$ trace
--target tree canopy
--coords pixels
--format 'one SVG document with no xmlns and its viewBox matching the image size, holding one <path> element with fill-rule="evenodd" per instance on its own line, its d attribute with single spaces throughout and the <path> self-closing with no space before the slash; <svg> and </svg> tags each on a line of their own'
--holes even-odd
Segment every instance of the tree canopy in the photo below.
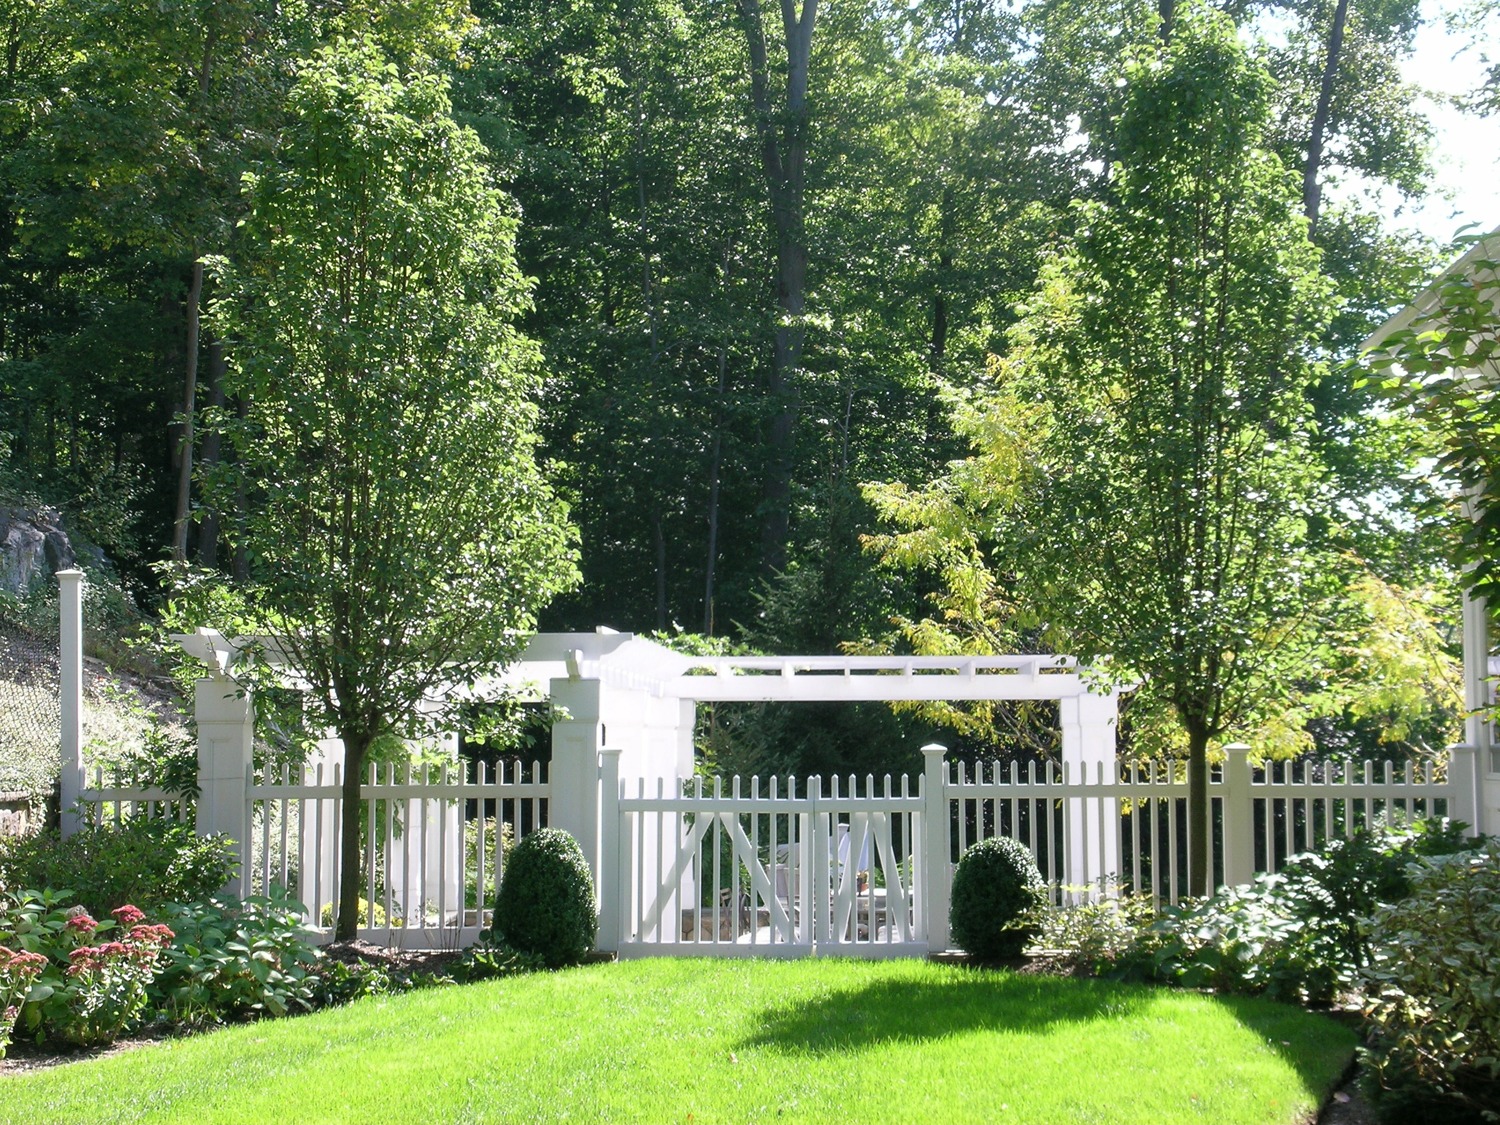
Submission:
<svg viewBox="0 0 1500 1125">
<path fill-rule="evenodd" d="M 514 326 L 530 295 L 513 257 L 516 220 L 487 181 L 475 136 L 455 124 L 441 77 L 403 77 L 371 41 L 357 38 L 322 50 L 304 66 L 290 95 L 291 118 L 273 163 L 247 179 L 246 252 L 237 264 L 224 263 L 213 323 L 234 348 L 226 388 L 242 405 L 216 421 L 235 453 L 215 477 L 224 504 L 251 488 L 260 495 L 229 533 L 248 556 L 252 593 L 345 749 L 345 798 L 355 807 L 368 753 L 377 738 L 407 729 L 425 697 L 512 658 L 543 604 L 574 577 L 569 524 L 536 464 L 534 427 L 540 370 L 535 345 Z M 343 879 L 337 932 L 354 936 L 359 879 Z M 359 818 L 345 817 L 342 871 L 359 872 Z"/>
</svg>

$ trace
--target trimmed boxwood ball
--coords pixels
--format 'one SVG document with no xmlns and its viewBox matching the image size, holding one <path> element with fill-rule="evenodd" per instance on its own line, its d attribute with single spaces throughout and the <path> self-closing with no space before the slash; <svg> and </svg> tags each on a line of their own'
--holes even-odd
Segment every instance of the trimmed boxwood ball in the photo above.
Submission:
<svg viewBox="0 0 1500 1125">
<path fill-rule="evenodd" d="M 522 838 L 511 851 L 495 905 L 494 930 L 511 948 L 540 957 L 551 967 L 578 963 L 592 948 L 597 934 L 597 906 L 590 868 L 578 844 L 568 832 L 547 827 Z"/>
<path fill-rule="evenodd" d="M 1045 900 L 1045 884 L 1029 849 L 1014 839 L 999 837 L 982 840 L 968 849 L 960 859 L 952 886 L 950 909 L 950 933 L 954 942 L 976 959 L 987 963 L 1018 957 L 1033 935 L 1033 929 L 1014 923 Z"/>
</svg>

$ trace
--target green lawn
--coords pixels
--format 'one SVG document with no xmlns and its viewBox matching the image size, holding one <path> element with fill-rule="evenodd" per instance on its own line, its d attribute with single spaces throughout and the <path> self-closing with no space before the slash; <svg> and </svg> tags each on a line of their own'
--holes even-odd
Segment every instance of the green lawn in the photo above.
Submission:
<svg viewBox="0 0 1500 1125">
<path fill-rule="evenodd" d="M 1324 1017 L 1277 1004 L 1108 983 L 976 971 L 918 961 L 858 962 L 813 959 L 793 962 L 670 960 L 625 962 L 376 999 L 302 1018 L 250 1025 L 0 1081 L 0 1119 L 17 1124 L 158 1121 L 236 1123 L 548 1121 L 938 1123 L 1193 1122 L 1218 1124 L 1307 1122 L 1352 1055 L 1354 1034 Z"/>
</svg>

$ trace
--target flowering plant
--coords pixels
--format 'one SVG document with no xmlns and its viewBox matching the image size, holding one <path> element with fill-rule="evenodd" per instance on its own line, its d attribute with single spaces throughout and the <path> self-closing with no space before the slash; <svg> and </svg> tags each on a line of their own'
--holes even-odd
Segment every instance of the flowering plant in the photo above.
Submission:
<svg viewBox="0 0 1500 1125">
<path fill-rule="evenodd" d="M 171 942 L 173 934 L 167 926 L 144 924 L 142 913 L 131 905 L 115 911 L 116 921 L 123 925 L 131 918 L 138 919 L 119 940 L 75 948 L 70 953 L 63 986 L 53 991 L 64 1002 L 54 1006 L 54 1035 L 83 1047 L 112 1042 L 145 1006 L 148 987 L 155 975 L 160 953 Z"/>
<path fill-rule="evenodd" d="M 0 944 L 0 1058 L 4 1058 L 19 1011 L 34 982 L 47 966 L 48 960 L 44 955 L 23 951 L 14 951 Z"/>
<path fill-rule="evenodd" d="M 19 1021 L 28 1035 L 61 1040 L 83 1046 L 112 1042 L 143 1009 L 161 952 L 174 936 L 168 927 L 146 924 L 144 913 L 131 904 L 114 910 L 112 919 L 96 920 L 80 907 L 69 907 L 61 893 L 26 891 L 15 898 L 13 907 L 0 913 L 0 932 L 27 951 L 27 964 L 35 967 L 28 977 L 28 988 L 19 994 Z"/>
</svg>

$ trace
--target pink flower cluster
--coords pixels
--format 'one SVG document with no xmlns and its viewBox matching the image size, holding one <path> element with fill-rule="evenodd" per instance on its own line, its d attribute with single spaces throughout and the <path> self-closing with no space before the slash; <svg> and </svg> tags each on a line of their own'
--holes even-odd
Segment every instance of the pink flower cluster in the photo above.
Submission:
<svg viewBox="0 0 1500 1125">
<path fill-rule="evenodd" d="M 69 953 L 68 975 L 74 977 L 107 971 L 118 961 L 125 961 L 149 970 L 155 964 L 159 951 L 169 946 L 175 934 L 166 926 L 158 924 L 150 925 L 136 922 L 121 941 L 110 941 L 97 946 L 80 946 Z M 145 917 L 135 907 L 127 907 L 115 912 L 118 917 L 122 911 L 128 910 L 134 913 L 137 919 Z"/>
<path fill-rule="evenodd" d="M 4 1057 L 11 1030 L 32 984 L 49 964 L 46 955 L 24 951 L 15 951 L 0 945 L 0 1058 Z"/>
</svg>

